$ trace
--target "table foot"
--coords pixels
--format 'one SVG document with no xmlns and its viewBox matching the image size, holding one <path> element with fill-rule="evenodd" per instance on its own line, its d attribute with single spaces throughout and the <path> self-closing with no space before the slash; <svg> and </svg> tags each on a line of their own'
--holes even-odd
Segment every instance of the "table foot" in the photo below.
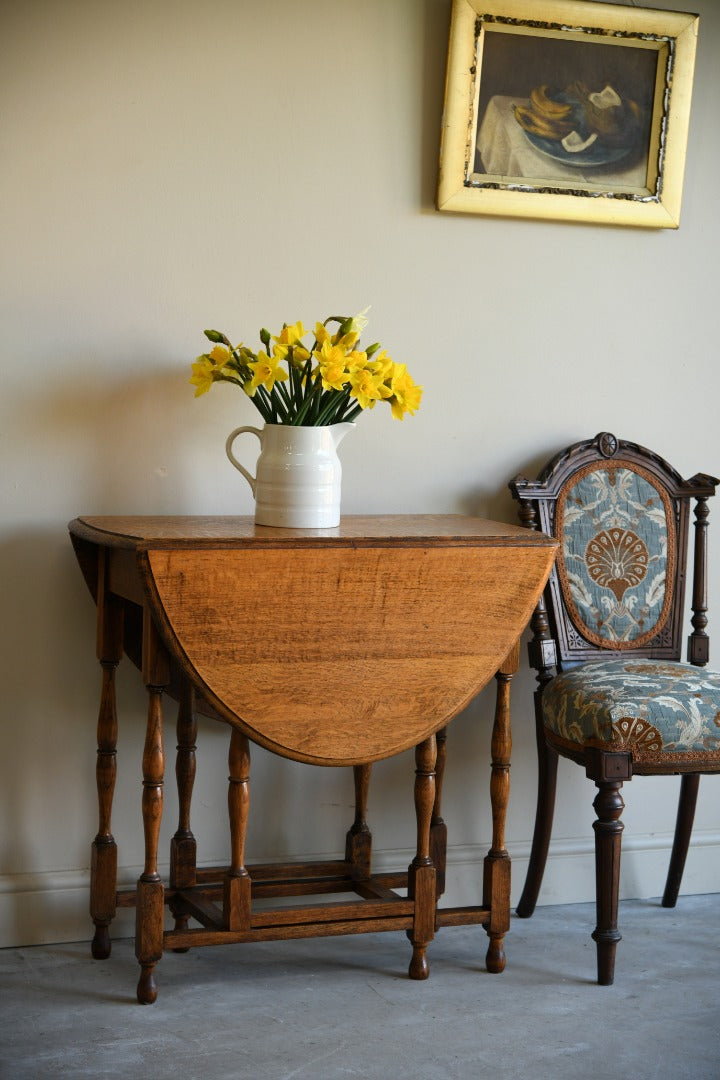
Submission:
<svg viewBox="0 0 720 1080">
<path fill-rule="evenodd" d="M 489 973 L 498 974 L 504 971 L 506 964 L 506 955 L 504 949 L 504 935 L 495 937 L 491 937 L 486 956 L 486 968 Z"/>
<path fill-rule="evenodd" d="M 413 943 L 413 953 L 408 972 L 410 978 L 414 980 L 426 980 L 429 976 L 429 967 L 426 954 L 427 948 L 426 944 L 417 944 Z"/>
<path fill-rule="evenodd" d="M 137 998 L 140 1004 L 151 1004 L 156 1001 L 158 993 L 157 981 L 154 972 L 155 964 L 141 964 L 141 974 L 137 988 Z"/>
<path fill-rule="evenodd" d="M 95 933 L 91 945 L 91 953 L 94 959 L 107 959 L 111 953 L 111 942 L 109 932 L 109 923 L 96 923 Z"/>
</svg>

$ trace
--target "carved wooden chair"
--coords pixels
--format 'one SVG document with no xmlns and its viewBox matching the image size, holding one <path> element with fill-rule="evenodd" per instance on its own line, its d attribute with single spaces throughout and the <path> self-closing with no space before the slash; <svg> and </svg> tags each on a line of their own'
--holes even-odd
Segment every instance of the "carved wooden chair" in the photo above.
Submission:
<svg viewBox="0 0 720 1080">
<path fill-rule="evenodd" d="M 702 473 L 686 481 L 659 456 L 638 445 L 603 432 L 593 439 L 577 443 L 552 458 L 535 483 L 519 475 L 509 485 L 524 525 L 558 537 L 560 544 L 556 565 L 531 623 L 530 661 L 537 673 L 535 705 L 539 767 L 537 814 L 527 878 L 517 910 L 519 917 L 532 916 L 543 877 L 552 827 L 558 754 L 582 765 L 597 787 L 595 833 L 597 926 L 592 935 L 597 945 L 598 983 L 612 985 L 618 933 L 617 921 L 624 782 L 636 775 L 681 774 L 679 807 L 663 906 L 675 907 L 691 834 L 700 774 L 720 771 L 720 673 L 702 670 L 708 661 L 706 560 L 708 512 L 707 501 L 720 481 Z M 690 509 L 695 498 L 692 630 L 688 642 L 688 663 L 680 662 Z"/>
</svg>

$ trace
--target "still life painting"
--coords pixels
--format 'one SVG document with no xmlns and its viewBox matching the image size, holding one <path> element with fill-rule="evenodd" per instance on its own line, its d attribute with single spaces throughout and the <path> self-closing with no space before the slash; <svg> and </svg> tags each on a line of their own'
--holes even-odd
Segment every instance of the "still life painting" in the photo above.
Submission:
<svg viewBox="0 0 720 1080">
<path fill-rule="evenodd" d="M 544 3 L 534 0 L 454 0 L 448 59 L 437 209 L 466 212 L 658 227 L 678 227 L 698 21 L 696 15 L 571 0 Z"/>
</svg>

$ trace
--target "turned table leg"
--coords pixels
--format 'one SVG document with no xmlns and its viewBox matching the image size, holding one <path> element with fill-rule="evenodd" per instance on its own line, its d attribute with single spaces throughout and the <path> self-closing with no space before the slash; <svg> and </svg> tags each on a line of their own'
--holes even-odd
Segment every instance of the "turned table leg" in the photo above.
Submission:
<svg viewBox="0 0 720 1080">
<path fill-rule="evenodd" d="M 183 686 L 177 717 L 177 742 L 176 775 L 179 806 L 178 827 L 171 841 L 170 854 L 170 886 L 174 889 L 190 888 L 196 884 L 197 843 L 190 827 L 190 816 L 192 795 L 196 771 L 196 756 L 197 718 L 195 712 L 194 690 L 187 680 Z M 171 900 L 169 907 L 175 919 L 175 930 L 187 929 L 189 918 L 180 905 Z M 181 948 L 173 951 L 186 952 L 188 948 Z"/>
<path fill-rule="evenodd" d="M 115 673 L 123 652 L 123 622 L 124 608 L 121 600 L 105 590 L 104 581 L 100 581 L 98 591 L 97 653 L 102 669 L 102 687 L 97 726 L 97 751 L 96 778 L 99 812 L 98 832 L 92 844 L 90 886 L 90 911 L 95 927 L 91 950 L 94 959 L 105 959 L 111 954 L 109 927 L 116 910 L 117 874 L 117 846 L 111 831 L 111 816 L 116 777 L 117 716 L 116 707 Z M 102 558 L 100 575 L 104 576 Z"/>
<path fill-rule="evenodd" d="M 372 836 L 366 821 L 368 795 L 371 770 L 371 764 L 353 765 L 355 796 L 355 816 L 353 824 L 346 835 L 346 845 L 345 860 L 351 864 L 353 876 L 360 880 L 366 879 L 370 876 L 371 866 Z"/>
<path fill-rule="evenodd" d="M 492 973 L 501 973 L 505 967 L 504 937 L 510 926 L 510 897 L 511 869 L 509 856 L 505 844 L 505 827 L 510 785 L 511 734 L 510 717 L 510 682 L 518 667 L 519 647 L 518 642 L 496 674 L 497 691 L 495 715 L 491 743 L 491 784 L 492 842 L 490 850 L 484 861 L 483 888 L 483 906 L 490 910 L 489 920 L 484 924 L 490 940 L 486 956 L 486 969 Z"/>
<path fill-rule="evenodd" d="M 237 728 L 232 727 L 229 755 L 229 779 L 228 802 L 231 844 L 231 860 L 229 869 L 224 881 L 223 911 L 225 928 L 229 930 L 249 929 L 251 910 L 251 879 L 245 865 L 245 846 L 249 809 L 249 780 L 250 754 L 248 738 Z"/>
<path fill-rule="evenodd" d="M 414 796 L 417 824 L 417 852 L 408 872 L 408 896 L 414 900 L 414 914 L 413 929 L 407 932 L 413 946 L 413 953 L 409 969 L 410 978 L 420 980 L 426 979 L 430 975 L 426 955 L 427 944 L 434 938 L 436 903 L 436 872 L 432 860 L 430 842 L 430 826 L 435 798 L 436 739 L 434 735 L 422 742 L 415 750 L 416 772 Z"/>
<path fill-rule="evenodd" d="M 163 804 L 164 756 L 162 724 L 162 695 L 169 682 L 169 665 L 168 658 L 149 613 L 145 610 L 143 621 L 143 677 L 148 693 L 148 716 L 142 765 L 143 777 L 142 811 L 145 843 L 145 857 L 144 870 L 137 883 L 135 953 L 141 967 L 141 973 L 137 988 L 137 998 L 143 1004 L 155 1002 L 157 995 L 157 985 L 153 968 L 162 956 L 164 921 L 164 887 L 156 865 Z"/>
</svg>

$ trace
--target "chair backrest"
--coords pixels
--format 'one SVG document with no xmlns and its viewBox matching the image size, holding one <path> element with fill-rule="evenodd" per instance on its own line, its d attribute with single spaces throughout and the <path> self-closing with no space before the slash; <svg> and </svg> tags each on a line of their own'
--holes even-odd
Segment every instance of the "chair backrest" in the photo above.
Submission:
<svg viewBox="0 0 720 1080">
<path fill-rule="evenodd" d="M 560 542 L 556 563 L 543 598 L 533 618 L 534 639 L 530 660 L 539 671 L 556 665 L 565 668 L 610 654 L 676 660 L 681 656 L 690 507 L 695 498 L 694 584 L 692 593 L 693 623 L 688 659 L 697 665 L 708 662 L 706 561 L 707 499 L 714 494 L 718 479 L 701 473 L 686 481 L 661 457 L 637 444 L 618 439 L 605 431 L 591 440 L 576 443 L 552 458 L 535 483 L 519 475 L 508 485 L 519 503 L 522 523 L 556 537 Z"/>
</svg>

